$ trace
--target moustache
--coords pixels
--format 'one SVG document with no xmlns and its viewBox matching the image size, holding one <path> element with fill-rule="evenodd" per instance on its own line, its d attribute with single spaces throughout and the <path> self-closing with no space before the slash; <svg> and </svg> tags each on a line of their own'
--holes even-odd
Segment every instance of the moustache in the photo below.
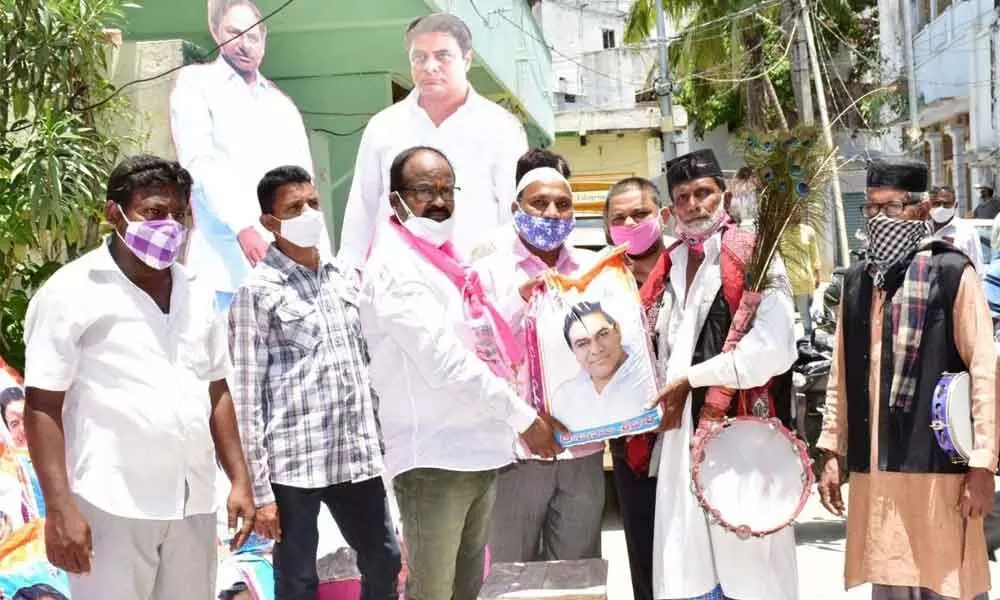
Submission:
<svg viewBox="0 0 1000 600">
<path fill-rule="evenodd" d="M 425 210 L 422 216 L 429 219 L 437 221 L 442 221 L 446 220 L 452 216 L 452 212 L 445 209 L 428 209 L 430 210 Z"/>
</svg>

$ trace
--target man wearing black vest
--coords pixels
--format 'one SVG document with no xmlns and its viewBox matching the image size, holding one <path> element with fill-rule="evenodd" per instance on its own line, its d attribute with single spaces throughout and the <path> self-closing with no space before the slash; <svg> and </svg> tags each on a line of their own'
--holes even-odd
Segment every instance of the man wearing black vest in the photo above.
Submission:
<svg viewBox="0 0 1000 600">
<path fill-rule="evenodd" d="M 709 520 L 691 492 L 690 445 L 700 422 L 730 415 L 768 414 L 788 419 L 790 382 L 788 371 L 796 358 L 792 302 L 782 261 L 772 262 L 772 284 L 762 293 L 752 326 L 732 351 L 721 352 L 727 335 L 744 296 L 745 266 L 755 243 L 754 234 L 736 226 L 726 212 L 731 197 L 713 151 L 701 150 L 677 158 L 667 164 L 667 179 L 677 242 L 665 250 L 639 290 L 650 326 L 654 328 L 658 366 L 666 386 L 659 399 L 664 409 L 659 463 L 644 453 L 644 436 L 629 438 L 625 443 L 626 462 L 637 475 L 650 471 L 657 476 L 653 552 L 653 596 L 659 600 L 718 598 L 741 600 L 798 600 L 794 531 L 790 527 L 764 538 L 742 539 Z M 712 386 L 743 390 L 766 386 L 767 392 L 756 397 L 750 406 L 734 401 L 727 410 L 705 402 L 707 393 Z"/>
<path fill-rule="evenodd" d="M 865 212 L 868 241 L 867 261 L 852 267 L 845 276 L 832 371 L 823 432 L 818 445 L 824 452 L 819 490 L 824 507 L 840 516 L 846 509 L 841 494 L 841 462 L 845 460 L 850 479 L 845 579 L 847 589 L 870 581 L 874 600 L 986 599 L 989 584 L 982 516 L 992 508 L 997 457 L 996 351 L 992 338 L 991 318 L 981 286 L 968 258 L 953 246 L 929 239 L 927 169 L 923 164 L 874 162 L 868 169 Z M 969 372 L 974 443 L 966 465 L 954 463 L 936 441 L 932 427 L 932 404 L 936 386 L 944 373 Z"/>
</svg>

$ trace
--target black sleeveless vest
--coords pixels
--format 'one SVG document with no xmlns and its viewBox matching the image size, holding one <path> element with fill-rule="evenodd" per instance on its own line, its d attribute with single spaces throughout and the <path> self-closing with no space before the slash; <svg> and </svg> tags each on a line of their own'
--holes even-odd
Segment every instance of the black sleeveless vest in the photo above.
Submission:
<svg viewBox="0 0 1000 600">
<path fill-rule="evenodd" d="M 917 387 L 911 412 L 888 408 L 893 371 L 892 296 L 901 285 L 913 256 L 886 273 L 885 284 L 879 381 L 878 471 L 928 473 L 964 473 L 968 468 L 953 463 L 935 441 L 930 425 L 933 393 L 941 375 L 946 372 L 958 372 L 968 370 L 955 348 L 953 322 L 954 301 L 963 272 L 969 261 L 965 255 L 948 245 L 935 243 L 931 246 L 932 254 L 928 285 L 927 310 L 916 369 Z M 841 323 L 844 363 L 843 370 L 846 389 L 841 391 L 847 412 L 848 470 L 855 472 L 870 472 L 871 442 L 869 376 L 871 340 L 871 304 L 873 296 L 873 280 L 862 263 L 851 267 L 845 275 Z"/>
<path fill-rule="evenodd" d="M 710 308 L 693 353 L 692 366 L 713 358 L 721 353 L 732 322 L 732 315 L 721 288 Z M 771 390 L 774 395 L 776 415 L 786 427 L 791 427 L 792 373 L 790 369 L 774 379 Z M 692 389 L 692 413 L 694 425 L 696 428 L 705 400 L 706 388 Z M 736 416 L 737 403 L 733 402 L 729 407 L 728 416 L 732 417 Z"/>
</svg>

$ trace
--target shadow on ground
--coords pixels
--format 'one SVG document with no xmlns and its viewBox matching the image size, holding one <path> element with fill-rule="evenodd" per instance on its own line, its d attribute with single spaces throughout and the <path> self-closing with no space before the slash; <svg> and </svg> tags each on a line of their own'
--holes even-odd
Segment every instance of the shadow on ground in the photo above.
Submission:
<svg viewBox="0 0 1000 600">
<path fill-rule="evenodd" d="M 796 545 L 809 545 L 817 547 L 827 547 L 831 550 L 841 550 L 833 546 L 844 542 L 846 534 L 846 522 L 841 519 L 832 520 L 824 519 L 817 519 L 809 521 L 795 523 Z"/>
</svg>

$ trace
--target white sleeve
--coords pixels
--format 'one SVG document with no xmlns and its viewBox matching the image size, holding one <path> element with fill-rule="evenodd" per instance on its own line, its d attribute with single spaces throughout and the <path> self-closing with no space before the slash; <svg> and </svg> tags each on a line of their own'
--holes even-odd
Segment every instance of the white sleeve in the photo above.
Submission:
<svg viewBox="0 0 1000 600">
<path fill-rule="evenodd" d="M 736 345 L 732 351 L 723 353 L 690 368 L 687 376 L 692 387 L 698 388 L 714 386 L 723 386 L 735 389 L 748 389 L 762 386 L 771 378 L 788 370 L 797 358 L 794 330 L 794 311 L 790 295 L 783 285 L 770 288 L 764 291 L 751 329 Z M 777 260 L 772 270 L 772 277 L 786 280 L 784 267 Z"/>
<path fill-rule="evenodd" d="M 70 295 L 64 293 L 60 286 L 55 285 L 53 280 L 39 290 L 29 303 L 24 325 L 25 361 L 24 386 L 59 392 L 68 390 L 74 380 L 81 356 L 80 340 L 86 325 L 77 322 L 76 313 Z"/>
<path fill-rule="evenodd" d="M 508 423 L 516 433 L 522 433 L 529 428 L 537 416 L 536 411 L 523 401 L 508 383 L 494 374 L 484 362 L 465 346 L 448 324 L 452 319 L 435 299 L 431 291 L 425 283 L 416 280 L 398 281 L 383 273 L 368 273 L 362 302 L 364 310 L 406 354 L 426 382 L 453 398 L 481 399 L 473 404 L 481 408 L 492 417 Z"/>
<path fill-rule="evenodd" d="M 170 97 L 170 128 L 179 163 L 190 172 L 195 182 L 202 190 L 207 209 L 235 233 L 255 225 L 259 218 L 259 205 L 256 195 L 257 182 L 240 176 L 235 167 L 227 157 L 219 153 L 215 145 L 212 117 L 205 96 L 195 73 L 189 69 L 202 69 L 206 67 L 194 66 L 182 69 Z"/>
<path fill-rule="evenodd" d="M 377 223 L 380 202 L 388 202 L 388 198 L 379 198 L 382 193 L 382 170 L 377 145 L 375 140 L 377 123 L 369 123 L 362 136 L 356 159 L 351 187 L 345 209 L 337 256 L 346 266 L 360 268 L 365 262 Z"/>
</svg>

